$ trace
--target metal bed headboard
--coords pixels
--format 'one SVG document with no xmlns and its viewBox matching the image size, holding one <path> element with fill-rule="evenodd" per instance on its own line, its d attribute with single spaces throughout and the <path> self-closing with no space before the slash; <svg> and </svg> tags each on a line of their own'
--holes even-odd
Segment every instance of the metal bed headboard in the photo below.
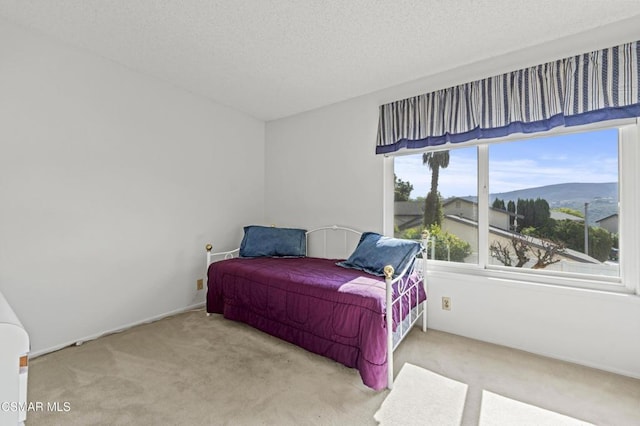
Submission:
<svg viewBox="0 0 640 426">
<path fill-rule="evenodd" d="M 362 232 L 356 230 L 351 228 L 337 225 L 333 225 L 315 228 L 306 232 L 306 256 L 341 259 L 345 259 L 349 257 L 359 242 Z M 212 252 L 213 247 L 210 243 L 205 246 L 207 252 L 206 263 L 206 269 L 210 265 L 214 258 L 219 259 L 227 259 L 237 257 L 239 253 L 239 248 L 232 250 L 220 252 Z"/>
<path fill-rule="evenodd" d="M 344 259 L 348 258 L 353 251 L 361 238 L 362 232 L 347 227 L 336 225 L 315 228 L 306 232 L 307 256 L 315 257 Z"/>
</svg>

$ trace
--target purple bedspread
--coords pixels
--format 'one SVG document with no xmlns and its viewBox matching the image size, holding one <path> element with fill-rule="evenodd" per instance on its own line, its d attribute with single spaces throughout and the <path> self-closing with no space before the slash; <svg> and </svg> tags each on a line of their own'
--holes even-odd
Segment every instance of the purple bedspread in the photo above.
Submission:
<svg viewBox="0 0 640 426">
<path fill-rule="evenodd" d="M 224 314 L 225 318 L 243 322 L 275 336 L 359 370 L 364 384 L 377 390 L 387 387 L 387 374 L 385 306 L 385 280 L 356 270 L 346 269 L 335 265 L 336 260 L 313 258 L 267 258 L 241 259 L 235 258 L 214 263 L 208 269 L 207 312 Z M 420 298 L 424 301 L 424 294 L 421 287 Z"/>
</svg>

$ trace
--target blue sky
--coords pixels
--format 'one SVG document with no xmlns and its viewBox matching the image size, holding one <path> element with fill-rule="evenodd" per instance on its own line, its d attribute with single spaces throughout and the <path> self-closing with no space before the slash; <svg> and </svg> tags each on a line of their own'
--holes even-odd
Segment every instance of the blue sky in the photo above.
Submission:
<svg viewBox="0 0 640 426">
<path fill-rule="evenodd" d="M 490 193 L 497 193 L 552 184 L 574 182 L 618 182 L 618 134 L 616 128 L 596 131 L 532 139 L 491 145 L 489 151 L 490 173 Z M 476 147 L 450 149 L 450 166 L 440 170 L 439 190 L 443 197 L 477 195 L 476 182 L 477 178 Z M 411 182 L 414 187 L 410 197 L 426 196 L 430 186 L 431 172 L 422 162 L 422 154 L 395 157 L 395 174 L 403 180 Z"/>
</svg>

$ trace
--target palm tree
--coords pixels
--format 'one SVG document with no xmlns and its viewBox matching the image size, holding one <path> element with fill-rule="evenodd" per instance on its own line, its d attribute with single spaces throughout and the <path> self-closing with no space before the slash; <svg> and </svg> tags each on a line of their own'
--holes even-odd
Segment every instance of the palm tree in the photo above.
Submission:
<svg viewBox="0 0 640 426">
<path fill-rule="evenodd" d="M 430 191 L 427 195 L 425 202 L 424 222 L 424 226 L 428 228 L 432 224 L 441 225 L 442 218 L 441 205 L 440 199 L 438 193 L 438 186 L 439 172 L 440 168 L 447 168 L 449 164 L 450 159 L 449 150 L 443 151 L 423 153 L 423 165 L 427 165 L 432 172 L 431 185 Z"/>
</svg>

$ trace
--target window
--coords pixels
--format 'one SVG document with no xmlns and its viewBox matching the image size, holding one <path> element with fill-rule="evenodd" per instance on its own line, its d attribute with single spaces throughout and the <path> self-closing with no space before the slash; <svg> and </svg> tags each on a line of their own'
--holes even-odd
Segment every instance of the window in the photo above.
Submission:
<svg viewBox="0 0 640 426">
<path fill-rule="evenodd" d="M 578 133 L 489 145 L 488 171 L 489 175 L 489 264 L 518 268 L 619 277 L 618 252 L 618 129 L 605 130 Z"/>
<path fill-rule="evenodd" d="M 394 234 L 399 238 L 420 239 L 424 230 L 429 232 L 428 245 L 428 258 L 453 262 L 478 263 L 477 188 L 477 149 L 472 147 L 424 153 L 396 158 L 394 167 L 396 176 L 396 187 L 394 203 Z M 399 194 L 399 187 L 405 187 L 404 193 Z"/>
<path fill-rule="evenodd" d="M 621 286 L 625 254 L 619 229 L 624 217 L 621 187 L 625 174 L 631 183 L 635 175 L 630 166 L 635 160 L 623 158 L 624 144 L 628 142 L 627 150 L 637 157 L 637 124 L 568 133 L 551 132 L 542 137 L 519 137 L 462 147 L 454 145 L 447 150 L 434 150 L 394 158 L 395 189 L 394 208 L 394 232 L 397 237 L 416 239 L 426 238 L 429 260 L 433 267 L 446 267 L 464 263 L 495 273 L 533 274 L 536 282 L 576 285 L 594 288 Z M 633 276 L 638 272 L 630 268 L 626 275 Z M 629 218 L 636 213 L 629 211 Z"/>
</svg>

